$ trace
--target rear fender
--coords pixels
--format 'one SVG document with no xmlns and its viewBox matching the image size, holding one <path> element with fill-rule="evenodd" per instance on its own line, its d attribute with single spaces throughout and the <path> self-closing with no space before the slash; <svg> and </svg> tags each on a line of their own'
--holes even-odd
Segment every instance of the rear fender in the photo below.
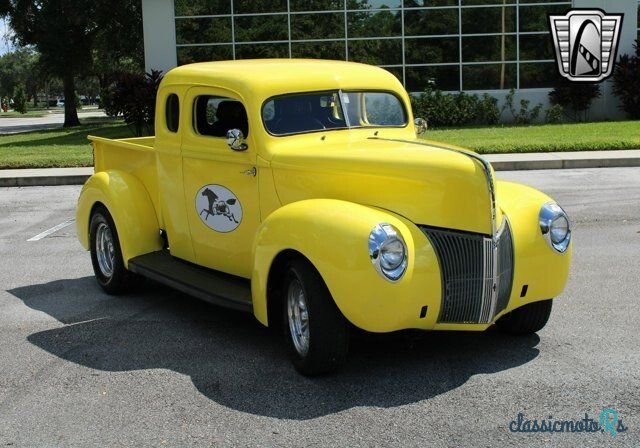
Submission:
<svg viewBox="0 0 640 448">
<path fill-rule="evenodd" d="M 128 261 L 133 257 L 162 249 L 162 241 L 157 216 L 150 197 L 142 182 L 133 175 L 117 170 L 109 170 L 96 173 L 90 177 L 83 187 L 78 202 L 76 214 L 76 223 L 78 238 L 85 249 L 89 250 L 89 229 L 91 214 L 95 205 L 100 204 L 104 205 L 111 215 L 116 226 L 125 266 L 128 266 Z"/>
</svg>

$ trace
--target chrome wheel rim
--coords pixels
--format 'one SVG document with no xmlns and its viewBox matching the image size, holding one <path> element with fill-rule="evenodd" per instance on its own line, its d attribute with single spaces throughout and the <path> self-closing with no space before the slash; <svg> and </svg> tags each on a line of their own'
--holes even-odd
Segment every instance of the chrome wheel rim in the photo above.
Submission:
<svg viewBox="0 0 640 448">
<path fill-rule="evenodd" d="M 289 285 L 287 296 L 287 310 L 290 333 L 295 349 L 301 356 L 305 356 L 308 352 L 309 348 L 309 325 L 308 312 L 305 294 L 299 279 L 293 279 Z"/>
<path fill-rule="evenodd" d="M 113 236 L 110 227 L 105 223 L 100 223 L 96 231 L 96 256 L 100 270 L 103 276 L 109 278 L 113 275 L 115 260 L 115 250 Z"/>
</svg>

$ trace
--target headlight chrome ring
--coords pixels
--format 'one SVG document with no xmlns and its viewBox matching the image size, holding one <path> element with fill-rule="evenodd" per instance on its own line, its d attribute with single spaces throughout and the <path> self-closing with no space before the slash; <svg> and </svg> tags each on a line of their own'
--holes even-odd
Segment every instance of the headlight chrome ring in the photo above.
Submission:
<svg viewBox="0 0 640 448">
<path fill-rule="evenodd" d="M 569 219 L 567 214 L 559 205 L 554 202 L 548 202 L 543 205 L 539 214 L 539 223 L 542 235 L 549 245 L 558 253 L 564 253 L 569 246 L 571 238 L 571 228 Z"/>
<path fill-rule="evenodd" d="M 370 259 L 376 269 L 383 277 L 392 282 L 399 281 L 405 272 L 408 264 L 408 255 L 406 245 L 399 231 L 394 227 L 387 223 L 380 223 L 373 228 L 369 236 L 368 245 Z"/>
</svg>

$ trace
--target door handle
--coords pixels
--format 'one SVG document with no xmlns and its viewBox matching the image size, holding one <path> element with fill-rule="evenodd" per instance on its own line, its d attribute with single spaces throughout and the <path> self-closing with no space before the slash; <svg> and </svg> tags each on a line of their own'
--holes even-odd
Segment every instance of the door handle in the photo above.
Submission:
<svg viewBox="0 0 640 448">
<path fill-rule="evenodd" d="M 257 171 L 256 167 L 252 167 L 251 169 L 243 171 L 240 173 L 249 176 L 255 177 L 257 175 Z"/>
</svg>

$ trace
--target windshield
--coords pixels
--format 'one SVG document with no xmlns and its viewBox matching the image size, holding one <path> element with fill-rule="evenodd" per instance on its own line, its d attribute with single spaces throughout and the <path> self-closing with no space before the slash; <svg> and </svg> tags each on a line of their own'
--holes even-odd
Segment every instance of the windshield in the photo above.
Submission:
<svg viewBox="0 0 640 448">
<path fill-rule="evenodd" d="M 333 129 L 372 127 L 401 127 L 406 125 L 407 121 L 406 114 L 401 101 L 393 94 L 386 92 L 362 91 L 354 92 L 335 91 L 331 92 L 319 92 L 289 95 L 272 98 L 263 105 L 262 117 L 268 131 L 272 134 L 279 136 Z"/>
</svg>

